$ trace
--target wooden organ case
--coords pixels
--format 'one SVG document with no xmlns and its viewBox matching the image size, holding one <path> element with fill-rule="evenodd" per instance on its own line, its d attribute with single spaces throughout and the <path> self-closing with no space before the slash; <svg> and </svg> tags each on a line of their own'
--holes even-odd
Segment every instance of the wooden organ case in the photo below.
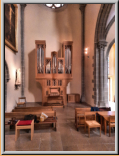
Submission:
<svg viewBox="0 0 119 156">
<path fill-rule="evenodd" d="M 35 56 L 35 75 L 36 81 L 40 83 L 42 87 L 42 105 L 49 104 L 49 103 L 53 104 L 54 102 L 57 106 L 57 103 L 59 103 L 64 106 L 67 105 L 67 100 L 66 89 L 67 85 L 72 79 L 72 75 L 73 51 L 73 42 L 71 41 L 67 41 L 63 42 L 62 47 L 62 52 L 61 57 L 58 57 L 58 52 L 51 52 L 51 59 L 50 57 L 46 57 L 46 42 L 43 40 L 36 40 L 35 43 L 36 47 Z"/>
</svg>

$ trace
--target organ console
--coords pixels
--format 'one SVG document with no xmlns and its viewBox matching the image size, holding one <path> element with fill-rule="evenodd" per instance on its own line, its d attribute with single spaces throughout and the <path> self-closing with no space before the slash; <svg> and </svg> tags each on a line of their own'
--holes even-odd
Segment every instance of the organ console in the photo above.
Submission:
<svg viewBox="0 0 119 156">
<path fill-rule="evenodd" d="M 46 41 L 44 40 L 36 40 L 35 43 L 36 47 L 35 54 L 35 75 L 36 81 L 37 81 L 41 84 L 42 88 L 42 105 L 44 105 L 47 103 L 49 103 L 49 101 L 53 103 L 59 103 L 63 105 L 67 105 L 67 101 L 66 88 L 67 84 L 72 80 L 72 68 L 73 60 L 72 62 L 73 50 L 73 42 L 71 41 L 67 41 L 63 42 L 62 47 L 62 52 L 61 57 L 58 57 L 58 52 L 53 51 L 52 53 L 51 51 L 51 59 L 50 57 L 46 57 Z"/>
</svg>

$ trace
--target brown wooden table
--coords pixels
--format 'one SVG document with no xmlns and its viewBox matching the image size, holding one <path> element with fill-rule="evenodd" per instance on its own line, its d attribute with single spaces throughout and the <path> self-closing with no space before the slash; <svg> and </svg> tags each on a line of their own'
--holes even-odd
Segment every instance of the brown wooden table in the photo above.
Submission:
<svg viewBox="0 0 119 156">
<path fill-rule="evenodd" d="M 104 128 L 105 134 L 106 136 L 107 127 L 106 129 L 107 125 L 107 121 L 109 121 L 109 116 L 111 115 L 115 115 L 115 111 L 99 111 L 97 112 L 100 116 L 101 122 L 101 130 L 102 128 L 102 118 L 104 118 Z"/>
</svg>

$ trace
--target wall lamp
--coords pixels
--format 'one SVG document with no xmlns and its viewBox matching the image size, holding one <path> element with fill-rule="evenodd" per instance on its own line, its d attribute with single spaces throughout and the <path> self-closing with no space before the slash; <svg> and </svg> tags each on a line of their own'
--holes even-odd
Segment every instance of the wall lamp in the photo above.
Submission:
<svg viewBox="0 0 119 156">
<path fill-rule="evenodd" d="M 89 48 L 85 48 L 84 50 L 85 56 L 86 54 L 89 59 Z"/>
<path fill-rule="evenodd" d="M 21 84 L 21 72 L 20 68 L 16 70 L 15 77 L 15 89 L 19 89 L 18 88 Z"/>
</svg>

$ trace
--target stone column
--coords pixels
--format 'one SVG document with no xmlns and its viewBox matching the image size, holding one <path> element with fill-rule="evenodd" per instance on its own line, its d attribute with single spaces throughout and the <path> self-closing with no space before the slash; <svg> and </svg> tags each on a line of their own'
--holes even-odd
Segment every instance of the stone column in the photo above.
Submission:
<svg viewBox="0 0 119 156">
<path fill-rule="evenodd" d="M 21 6 L 21 96 L 24 96 L 24 89 L 25 75 L 25 66 L 24 51 L 24 10 L 26 6 L 26 4 L 20 4 Z"/>
<path fill-rule="evenodd" d="M 84 41 L 85 33 L 85 10 L 86 4 L 80 4 L 80 7 L 79 8 L 81 12 L 81 102 L 85 102 L 85 88 L 84 73 L 84 61 L 85 63 L 84 57 L 84 53 L 85 39 Z"/>
<path fill-rule="evenodd" d="M 105 100 L 104 97 L 104 92 L 105 94 L 104 89 L 104 50 L 107 44 L 107 42 L 105 41 L 99 41 L 98 43 L 99 57 L 99 98 L 98 105 L 101 106 L 106 106 Z"/>
</svg>

